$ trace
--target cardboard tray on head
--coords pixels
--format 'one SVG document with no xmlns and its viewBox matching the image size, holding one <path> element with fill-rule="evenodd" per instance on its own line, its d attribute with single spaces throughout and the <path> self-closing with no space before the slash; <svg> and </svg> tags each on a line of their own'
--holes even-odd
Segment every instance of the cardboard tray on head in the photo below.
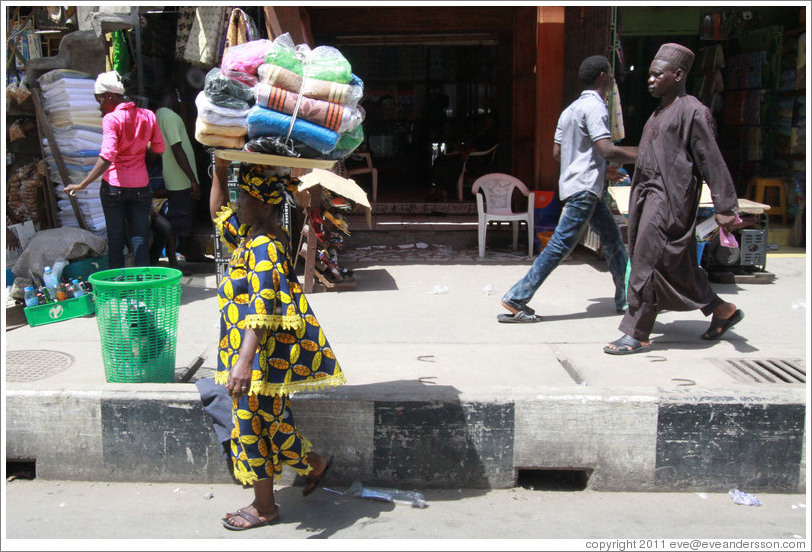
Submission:
<svg viewBox="0 0 812 552">
<path fill-rule="evenodd" d="M 214 149 L 213 154 L 218 158 L 230 161 L 252 163 L 260 165 L 264 165 L 297 168 L 322 169 L 331 169 L 336 161 L 334 160 L 327 160 L 290 157 L 232 149 Z"/>
</svg>

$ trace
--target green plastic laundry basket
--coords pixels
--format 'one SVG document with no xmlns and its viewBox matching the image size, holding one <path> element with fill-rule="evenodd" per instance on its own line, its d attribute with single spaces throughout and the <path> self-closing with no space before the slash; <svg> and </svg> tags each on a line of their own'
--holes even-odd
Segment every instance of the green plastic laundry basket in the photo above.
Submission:
<svg viewBox="0 0 812 552">
<path fill-rule="evenodd" d="M 106 381 L 123 383 L 136 382 L 170 383 L 174 381 L 177 325 L 181 291 L 180 279 L 183 272 L 172 268 L 154 267 L 134 267 L 99 271 L 89 276 L 96 302 L 96 310 Z"/>
</svg>

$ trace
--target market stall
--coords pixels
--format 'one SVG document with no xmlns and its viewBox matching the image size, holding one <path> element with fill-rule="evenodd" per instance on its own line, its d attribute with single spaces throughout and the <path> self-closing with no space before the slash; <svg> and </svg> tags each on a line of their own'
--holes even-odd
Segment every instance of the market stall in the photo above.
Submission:
<svg viewBox="0 0 812 552">
<path fill-rule="evenodd" d="M 719 238 L 719 229 L 713 218 L 714 210 L 710 189 L 707 184 L 703 184 L 700 198 L 697 225 L 698 257 L 702 266 L 707 270 L 712 279 L 730 280 L 746 277 L 753 283 L 770 282 L 773 275 L 766 271 L 767 236 L 769 221 L 767 214 L 771 206 L 742 198 L 738 198 L 738 211 L 742 221 L 733 233 L 737 247 L 727 247 L 722 245 Z M 609 186 L 608 191 L 619 212 L 624 218 L 628 216 L 631 186 Z"/>
</svg>

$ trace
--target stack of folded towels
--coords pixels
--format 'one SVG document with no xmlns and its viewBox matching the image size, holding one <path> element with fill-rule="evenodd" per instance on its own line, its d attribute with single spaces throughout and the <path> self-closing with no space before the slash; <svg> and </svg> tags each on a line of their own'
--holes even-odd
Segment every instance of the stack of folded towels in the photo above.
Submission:
<svg viewBox="0 0 812 552">
<path fill-rule="evenodd" d="M 53 134 L 56 145 L 66 166 L 70 183 L 80 183 L 94 166 L 100 152 L 102 141 L 102 116 L 99 105 L 94 96 L 94 78 L 86 73 L 65 69 L 54 69 L 37 78 L 42 92 L 42 105 Z M 52 151 L 47 141 L 43 140 L 50 180 L 55 184 L 58 211 L 56 215 L 61 226 L 79 227 L 79 223 L 67 195 L 63 190 L 67 184 L 59 171 Z M 75 193 L 78 203 L 88 230 L 103 234 L 106 226 L 99 196 L 100 178 L 83 190 Z"/>
<path fill-rule="evenodd" d="M 206 85 L 196 100 L 198 111 L 195 136 L 204 145 L 235 148 L 312 158 L 341 159 L 353 152 L 363 140 L 364 111 L 357 105 L 363 94 L 363 81 L 352 73 L 350 64 L 337 49 L 323 45 L 312 50 L 306 45 L 295 45 L 287 32 L 274 40 L 257 40 L 229 48 L 224 54 L 220 68 L 212 69 L 206 79 Z"/>
</svg>

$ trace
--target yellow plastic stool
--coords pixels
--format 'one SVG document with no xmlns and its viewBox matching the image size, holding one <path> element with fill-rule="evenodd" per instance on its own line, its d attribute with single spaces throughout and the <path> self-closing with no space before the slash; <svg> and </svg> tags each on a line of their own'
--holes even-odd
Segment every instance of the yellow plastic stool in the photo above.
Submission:
<svg viewBox="0 0 812 552">
<path fill-rule="evenodd" d="M 779 178 L 753 178 L 748 183 L 745 196 L 750 200 L 760 203 L 770 205 L 768 214 L 772 216 L 781 216 L 782 223 L 786 224 L 787 220 L 786 197 L 785 182 Z M 777 192 L 777 199 L 775 204 L 769 203 L 765 201 L 765 193 L 768 189 Z"/>
</svg>

